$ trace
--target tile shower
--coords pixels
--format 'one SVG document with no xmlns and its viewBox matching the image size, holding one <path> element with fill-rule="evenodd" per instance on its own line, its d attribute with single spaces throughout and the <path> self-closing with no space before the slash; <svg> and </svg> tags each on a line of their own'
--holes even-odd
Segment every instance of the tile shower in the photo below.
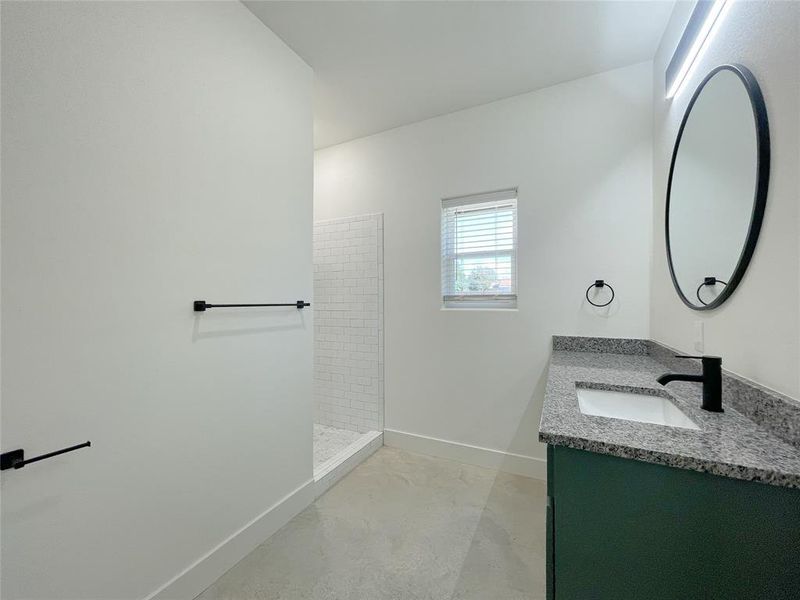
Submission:
<svg viewBox="0 0 800 600">
<path fill-rule="evenodd" d="M 315 346 L 314 369 L 314 468 L 316 480 L 332 478 L 339 465 L 352 467 L 360 461 L 349 459 L 365 458 L 370 451 L 380 447 L 384 414 L 383 311 L 383 215 L 362 215 L 314 223 L 314 338 Z"/>
</svg>

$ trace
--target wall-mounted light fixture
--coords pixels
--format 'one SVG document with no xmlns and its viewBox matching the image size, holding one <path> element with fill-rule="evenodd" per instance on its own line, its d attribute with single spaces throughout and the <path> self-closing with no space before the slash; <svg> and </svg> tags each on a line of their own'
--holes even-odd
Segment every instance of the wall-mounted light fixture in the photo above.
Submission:
<svg viewBox="0 0 800 600">
<path fill-rule="evenodd" d="M 733 0 L 698 0 L 669 64 L 666 70 L 666 98 L 669 99 L 678 94 L 685 82 L 691 79 L 691 75 L 698 64 L 702 55 L 712 40 Z"/>
</svg>

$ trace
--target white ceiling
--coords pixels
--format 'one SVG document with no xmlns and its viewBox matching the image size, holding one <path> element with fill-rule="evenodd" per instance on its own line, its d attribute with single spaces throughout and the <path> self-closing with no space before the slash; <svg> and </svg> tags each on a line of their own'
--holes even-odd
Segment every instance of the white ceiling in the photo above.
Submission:
<svg viewBox="0 0 800 600">
<path fill-rule="evenodd" d="M 458 2 L 454 1 L 414 2 L 249 1 L 244 4 L 315 70 L 314 128 L 315 146 L 321 148 L 420 120 L 653 58 L 675 0 L 601 1 Z"/>
</svg>

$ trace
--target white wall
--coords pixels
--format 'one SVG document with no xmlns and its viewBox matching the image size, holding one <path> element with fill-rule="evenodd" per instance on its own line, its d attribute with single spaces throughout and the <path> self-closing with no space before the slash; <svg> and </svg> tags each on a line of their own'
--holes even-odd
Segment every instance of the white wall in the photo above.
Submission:
<svg viewBox="0 0 800 600">
<path fill-rule="evenodd" d="M 654 104 L 654 205 L 651 328 L 653 338 L 681 351 L 694 351 L 694 322 L 704 322 L 706 353 L 721 355 L 727 369 L 794 397 L 800 397 L 800 279 L 800 189 L 798 185 L 800 130 L 800 4 L 793 2 L 749 2 L 735 0 L 696 70 L 681 94 L 670 101 L 664 99 L 664 72 L 691 11 L 692 3 L 678 3 L 655 58 L 653 76 Z M 682 116 L 693 91 L 708 71 L 720 64 L 737 62 L 747 66 L 758 80 L 765 98 L 770 125 L 771 145 L 771 177 L 765 217 L 756 251 L 745 278 L 730 299 L 719 309 L 701 313 L 689 309 L 680 301 L 671 283 L 666 259 L 663 230 L 666 184 L 673 145 Z"/>
<path fill-rule="evenodd" d="M 315 220 L 365 213 L 384 212 L 386 428 L 543 459 L 545 449 L 536 440 L 552 333 L 647 337 L 651 232 L 652 104 L 650 63 L 643 63 L 451 114 L 318 151 L 315 155 Z M 518 186 L 519 190 L 519 309 L 514 311 L 440 310 L 440 214 L 442 198 Z M 618 300 L 609 312 L 587 308 L 583 292 L 598 277 L 615 285 Z"/>
<path fill-rule="evenodd" d="M 314 423 L 365 433 L 382 430 L 384 413 L 383 390 L 383 216 L 372 214 L 315 222 L 314 227 Z"/>
<path fill-rule="evenodd" d="M 93 447 L 2 475 L 2 598 L 132 599 L 145 597 L 297 488 L 312 490 L 312 314 L 294 309 L 192 312 L 191 301 L 293 301 L 311 296 L 312 71 L 239 2 L 2 3 L 2 210 L 2 449 L 23 447 L 30 456 L 90 439 Z"/>
</svg>

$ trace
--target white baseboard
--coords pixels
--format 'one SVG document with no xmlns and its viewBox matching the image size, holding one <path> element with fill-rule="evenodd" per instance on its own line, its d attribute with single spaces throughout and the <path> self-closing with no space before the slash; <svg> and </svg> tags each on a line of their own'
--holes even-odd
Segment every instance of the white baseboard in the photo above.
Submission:
<svg viewBox="0 0 800 600">
<path fill-rule="evenodd" d="M 396 430 L 384 429 L 384 445 L 389 446 L 478 466 L 489 468 L 542 480 L 546 480 L 546 460 L 538 458 L 445 440 Z"/>
<path fill-rule="evenodd" d="M 315 500 L 315 485 L 312 478 L 283 498 L 204 555 L 154 592 L 147 596 L 145 600 L 192 600 L 233 566 Z"/>
</svg>

